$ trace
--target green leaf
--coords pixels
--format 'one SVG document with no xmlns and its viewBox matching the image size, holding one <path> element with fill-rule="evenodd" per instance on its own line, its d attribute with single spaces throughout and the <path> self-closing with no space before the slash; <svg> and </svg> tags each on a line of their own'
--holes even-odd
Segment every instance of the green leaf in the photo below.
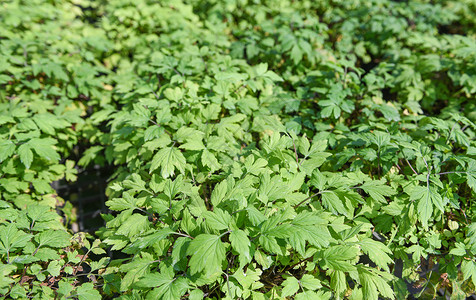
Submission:
<svg viewBox="0 0 476 300">
<path fill-rule="evenodd" d="M 153 126 L 149 126 L 144 132 L 144 141 L 149 141 L 159 137 L 164 131 L 163 128 L 160 127 L 156 125 L 151 125 Z"/>
<path fill-rule="evenodd" d="M 5 287 L 9 287 L 9 284 L 13 282 L 15 281 L 11 278 L 10 273 L 11 273 L 17 269 L 17 266 L 16 266 L 12 264 L 2 264 L 4 263 L 0 264 L 0 289 L 4 288 Z M 4 292 L 5 294 L 7 293 L 5 292 Z"/>
<path fill-rule="evenodd" d="M 44 113 L 46 114 L 38 114 L 33 117 L 33 119 L 40 129 L 44 132 L 51 135 L 55 135 L 55 129 L 59 129 L 64 128 L 70 125 L 67 121 L 59 119 L 59 118 L 54 115 L 49 113 Z"/>
<path fill-rule="evenodd" d="M 126 264 L 122 264 L 119 268 L 120 271 L 125 273 L 125 274 L 120 283 L 120 291 L 124 292 L 124 291 L 128 290 L 131 285 L 142 277 L 149 272 L 150 265 L 154 263 L 152 256 L 150 254 L 142 252 L 142 257 L 135 257 L 131 262 Z"/>
<path fill-rule="evenodd" d="M 221 165 L 216 158 L 215 155 L 206 149 L 204 149 L 202 153 L 201 160 L 203 165 L 209 167 L 212 173 L 220 169 L 221 167 Z"/>
<path fill-rule="evenodd" d="M 129 178 L 123 181 L 123 186 L 127 188 L 129 188 L 133 191 L 139 192 L 144 191 L 148 192 L 145 186 L 146 185 L 145 181 L 143 181 L 140 175 L 136 173 L 132 173 Z"/>
<path fill-rule="evenodd" d="M 199 289 L 195 289 L 190 292 L 189 297 L 190 300 L 200 300 L 204 299 L 204 292 Z"/>
<path fill-rule="evenodd" d="M 70 160 L 67 160 L 66 163 L 65 179 L 71 182 L 76 181 L 77 177 L 78 170 L 74 168 L 74 162 Z"/>
<path fill-rule="evenodd" d="M 176 278 L 172 268 L 162 268 L 160 273 L 154 273 L 148 274 L 143 277 L 138 281 L 136 285 L 140 287 L 155 288 L 153 293 L 156 299 L 165 299 L 169 300 L 180 299 L 184 294 L 188 288 L 188 283 L 186 278 Z"/>
<path fill-rule="evenodd" d="M 474 261 L 470 260 L 463 260 L 462 264 L 461 265 L 461 270 L 463 273 L 463 280 L 467 280 L 467 279 L 471 278 L 474 285 L 476 285 L 476 264 Z"/>
<path fill-rule="evenodd" d="M 234 278 L 238 280 L 238 281 L 245 290 L 245 294 L 247 289 L 248 290 L 255 290 L 260 288 L 264 286 L 260 281 L 262 273 L 261 269 L 257 269 L 247 268 L 246 273 L 240 268 L 232 275 Z"/>
<path fill-rule="evenodd" d="M 171 148 L 166 148 L 162 149 L 154 155 L 149 172 L 151 173 L 158 168 L 161 167 L 161 174 L 163 178 L 167 178 L 173 176 L 175 168 L 177 168 L 183 174 L 186 166 L 186 162 L 185 158 L 182 153 L 178 149 L 174 147 L 169 147 Z"/>
<path fill-rule="evenodd" d="M 342 271 L 336 270 L 332 270 L 330 274 L 331 280 L 330 279 L 331 288 L 335 290 L 338 295 L 340 295 L 347 290 L 347 283 L 345 273 Z"/>
<path fill-rule="evenodd" d="M 300 293 L 296 295 L 295 299 L 298 300 L 325 300 L 330 299 L 332 298 L 330 293 L 326 293 L 322 291 L 317 292 L 307 291 L 306 292 Z"/>
<path fill-rule="evenodd" d="M 50 275 L 55 277 L 60 275 L 60 271 L 62 266 L 61 266 L 59 261 L 57 260 L 52 260 L 48 265 L 47 271 L 51 274 Z"/>
<path fill-rule="evenodd" d="M 262 247 L 267 251 L 272 254 L 276 254 L 283 255 L 282 250 L 275 237 L 271 235 L 267 234 L 261 234 L 263 235 L 259 236 L 259 241 Z"/>
<path fill-rule="evenodd" d="M 338 245 L 340 246 L 334 246 L 330 247 L 324 251 L 322 255 L 325 263 L 329 268 L 333 270 L 342 271 L 346 272 L 355 270 L 354 264 L 349 262 L 351 260 L 355 260 L 359 253 L 359 249 L 356 247 L 348 246 L 344 246 Z"/>
<path fill-rule="evenodd" d="M 290 57 L 291 57 L 295 65 L 296 65 L 302 60 L 303 54 L 303 53 L 297 44 L 295 44 L 292 48 L 290 53 Z"/>
<path fill-rule="evenodd" d="M 292 277 L 289 277 L 282 283 L 283 287 L 281 295 L 282 297 L 286 297 L 294 295 L 299 289 L 299 282 L 296 278 L 291 276 Z"/>
<path fill-rule="evenodd" d="M 49 139 L 33 139 L 29 141 L 29 143 L 32 149 L 34 149 L 37 154 L 41 157 L 51 161 L 59 161 L 60 157 L 53 147 L 53 146 L 56 142 L 55 140 L 51 139 L 47 138 Z"/>
<path fill-rule="evenodd" d="M 1 141 L 0 142 L 0 162 L 4 161 L 4 160 L 13 155 L 16 147 L 14 143 L 10 140 L 3 140 Z"/>
<path fill-rule="evenodd" d="M 412 190 L 410 194 L 410 201 L 418 201 L 417 207 L 419 216 L 423 226 L 426 227 L 428 226 L 428 221 L 431 217 L 433 212 L 433 206 L 436 206 L 440 211 L 444 211 L 444 207 L 443 200 L 440 194 L 436 192 L 434 188 L 430 186 L 429 188 L 420 186 L 415 186 Z"/>
<path fill-rule="evenodd" d="M 23 144 L 18 147 L 18 153 L 20 157 L 21 162 L 23 163 L 26 169 L 29 169 L 33 160 L 33 153 L 29 144 Z"/>
<path fill-rule="evenodd" d="M 265 159 L 261 158 L 258 158 L 255 162 L 254 157 L 254 156 L 250 155 L 245 161 L 245 166 L 248 172 L 254 175 L 258 175 L 264 171 L 268 163 Z"/>
<path fill-rule="evenodd" d="M 426 257 L 425 250 L 423 247 L 417 244 L 417 245 L 414 244 L 406 249 L 406 252 L 411 253 L 412 253 L 412 257 L 414 262 L 420 261 L 422 257 Z"/>
<path fill-rule="evenodd" d="M 228 183 L 226 179 L 216 184 L 212 192 L 211 197 L 211 203 L 212 203 L 214 207 L 218 206 L 224 199 L 228 190 Z"/>
<path fill-rule="evenodd" d="M 179 102 L 183 96 L 183 90 L 178 87 L 173 88 L 175 89 L 169 88 L 167 88 L 164 92 L 165 97 L 170 100 L 175 102 Z"/>
<path fill-rule="evenodd" d="M 394 263 L 389 254 L 392 254 L 391 250 L 384 244 L 380 242 L 367 238 L 359 242 L 359 246 L 360 245 L 363 252 L 368 255 L 371 260 L 379 267 L 389 272 L 389 264 Z"/>
<path fill-rule="evenodd" d="M 382 203 L 387 203 L 385 196 L 391 196 L 397 193 L 396 192 L 392 187 L 391 187 L 385 184 L 385 180 L 380 180 L 367 181 L 363 185 L 359 186 L 375 200 Z"/>
<path fill-rule="evenodd" d="M 147 216 L 139 214 L 133 214 L 127 218 L 117 229 L 116 234 L 120 235 L 124 235 L 130 238 L 134 237 L 142 233 L 143 233 L 149 229 L 150 224 Z"/>
<path fill-rule="evenodd" d="M 330 190 L 326 190 L 321 192 L 322 205 L 326 208 L 328 209 L 335 214 L 341 214 L 348 215 L 348 213 L 345 207 L 344 206 L 343 202 L 338 196 L 335 191 Z"/>
<path fill-rule="evenodd" d="M 37 180 L 35 179 L 31 181 L 31 182 L 37 193 L 40 194 L 52 193 L 53 191 L 50 184 L 47 180 Z"/>
<path fill-rule="evenodd" d="M 0 226 L 0 253 L 4 254 L 12 252 L 18 248 L 26 247 L 25 246 L 29 240 L 30 242 L 32 235 L 26 233 L 20 230 L 18 230 L 14 223 L 11 223 L 6 226 Z"/>
<path fill-rule="evenodd" d="M 66 247 L 70 244 L 70 240 L 71 236 L 66 231 L 58 230 L 51 230 L 51 229 L 42 232 L 35 236 L 35 240 L 39 243 L 39 246 L 47 246 L 55 248 L 59 248 Z"/>
<path fill-rule="evenodd" d="M 476 176 L 473 174 L 469 174 L 468 172 L 467 177 L 467 183 L 470 188 L 475 192 L 476 192 Z"/>
<path fill-rule="evenodd" d="M 224 211 L 218 208 L 215 208 L 213 212 L 209 211 L 205 212 L 203 216 L 205 217 L 206 222 L 210 227 L 215 229 L 220 230 L 228 229 L 231 218 L 230 214 L 226 211 Z"/>
<path fill-rule="evenodd" d="M 455 247 L 449 252 L 451 255 L 462 256 L 466 255 L 467 253 L 466 249 L 464 244 L 460 242 L 456 242 L 458 243 L 455 243 Z"/>
<path fill-rule="evenodd" d="M 59 286 L 57 291 L 59 296 L 62 297 L 68 297 L 73 290 L 73 285 L 67 282 L 63 281 L 59 281 L 58 283 L 58 287 Z M 65 269 L 68 268 L 67 266 Z M 69 268 L 73 269 L 70 267 L 69 267 Z M 73 272 L 69 273 L 70 274 Z"/>
<path fill-rule="evenodd" d="M 321 288 L 322 286 L 320 282 L 320 280 L 309 274 L 304 274 L 299 281 L 302 287 L 309 290 L 317 290 Z"/>
<path fill-rule="evenodd" d="M 205 149 L 205 147 L 202 141 L 201 140 L 193 139 L 194 140 L 190 140 L 180 146 L 179 148 L 182 149 L 196 151 Z M 202 156 L 202 161 L 203 159 L 203 154 Z"/>
<path fill-rule="evenodd" d="M 212 273 L 221 270 L 221 265 L 225 258 L 225 248 L 224 244 L 220 241 L 220 236 L 208 234 L 200 234 L 191 242 L 189 247 L 187 250 L 187 255 L 192 255 L 189 263 L 192 274 L 204 271 L 206 273 Z"/>
<path fill-rule="evenodd" d="M 467 181 L 468 186 L 475 192 L 476 192 L 476 162 L 475 160 L 471 160 L 468 164 L 467 171 L 466 175 Z"/>
<path fill-rule="evenodd" d="M 328 247 L 330 242 L 333 240 L 328 230 L 326 225 L 326 221 L 320 218 L 318 214 L 305 211 L 303 211 L 295 217 L 291 223 L 292 227 L 292 233 L 289 239 L 290 245 L 303 255 L 304 255 L 306 242 L 318 248 L 323 248 Z"/>
<path fill-rule="evenodd" d="M 50 207 L 43 205 L 29 205 L 26 210 L 28 217 L 31 219 L 32 223 L 35 223 L 49 221 L 54 220 L 59 218 L 58 214 L 56 212 L 52 211 Z"/>
<path fill-rule="evenodd" d="M 94 287 L 93 283 L 85 283 L 83 284 L 77 288 L 76 293 L 77 298 L 78 296 L 78 300 L 89 300 L 102 299 L 102 298 L 98 290 Z"/>
<path fill-rule="evenodd" d="M 249 239 L 245 232 L 241 230 L 233 230 L 230 234 L 229 238 L 231 243 L 232 248 L 239 254 L 240 267 L 244 267 L 247 263 L 251 262 L 252 257 L 251 256 L 250 251 L 251 253 L 251 244 Z"/>
<path fill-rule="evenodd" d="M 400 114 L 398 110 L 392 105 L 388 104 L 383 104 L 379 106 L 379 110 L 388 121 L 400 121 Z"/>
<path fill-rule="evenodd" d="M 251 206 L 246 209 L 250 220 L 254 226 L 256 226 L 260 224 L 266 220 L 266 217 L 259 211 L 253 206 Z"/>
<path fill-rule="evenodd" d="M 112 210 L 119 211 L 136 208 L 139 201 L 129 194 L 129 193 L 125 192 L 124 194 L 123 192 L 123 198 L 114 198 L 105 202 L 106 205 Z"/>
<path fill-rule="evenodd" d="M 363 295 L 365 299 L 378 299 L 379 294 L 384 297 L 394 299 L 395 295 L 392 289 L 388 283 L 388 281 L 392 278 L 391 275 L 388 275 L 384 278 L 380 277 L 385 273 L 375 271 L 371 271 L 371 269 L 363 266 L 359 265 L 358 270 L 359 276 L 362 286 Z"/>
<path fill-rule="evenodd" d="M 93 161 L 94 161 L 98 154 L 103 148 L 102 146 L 95 146 L 88 148 L 84 153 L 80 160 L 78 161 L 78 165 L 83 166 L 85 166 L 89 164 Z"/>
</svg>

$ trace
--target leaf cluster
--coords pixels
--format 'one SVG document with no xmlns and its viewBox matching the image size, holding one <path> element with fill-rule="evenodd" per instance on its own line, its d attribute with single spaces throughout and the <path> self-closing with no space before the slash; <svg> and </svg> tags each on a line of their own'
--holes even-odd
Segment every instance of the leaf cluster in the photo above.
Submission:
<svg viewBox="0 0 476 300">
<path fill-rule="evenodd" d="M 0 59 L 0 266 L 0 294 L 14 298 L 227 299 L 365 299 L 421 297 L 434 297 L 440 292 L 461 300 L 476 287 L 476 229 L 474 222 L 476 187 L 476 71 L 475 6 L 471 1 L 408 1 L 368 0 L 335 1 L 245 0 L 217 1 L 188 0 L 49 1 L 10 1 L 1 6 Z M 81 169 L 100 164 L 113 170 L 106 192 L 108 212 L 102 215 L 105 225 L 92 236 L 69 230 L 74 217 L 70 203 L 60 198 L 50 184 L 59 180 L 75 181 Z M 417 294 L 406 285 L 418 286 Z"/>
</svg>

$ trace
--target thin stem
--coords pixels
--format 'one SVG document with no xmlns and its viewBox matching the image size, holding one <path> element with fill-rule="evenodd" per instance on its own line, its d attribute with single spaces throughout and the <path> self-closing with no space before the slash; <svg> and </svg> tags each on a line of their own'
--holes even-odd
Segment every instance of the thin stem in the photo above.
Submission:
<svg viewBox="0 0 476 300">
<path fill-rule="evenodd" d="M 28 62 L 27 64 L 28 58 L 28 53 L 26 47 L 27 46 L 23 46 L 23 55 L 25 60 L 24 65 L 26 67 L 28 66 Z"/>
<path fill-rule="evenodd" d="M 259 234 L 249 240 L 252 242 L 261 236 L 261 233 L 257 233 Z"/>
<path fill-rule="evenodd" d="M 379 180 L 381 178 L 381 174 L 380 159 L 380 147 L 378 147 L 377 158 L 378 159 L 377 164 L 377 168 Z"/>
<path fill-rule="evenodd" d="M 297 151 L 295 143 L 293 138 L 292 137 L 292 141 L 294 149 L 294 150 L 296 161 L 298 165 L 298 169 L 299 167 L 299 163 Z"/>
<path fill-rule="evenodd" d="M 442 175 L 451 174 L 468 174 L 468 172 L 462 171 L 453 171 L 449 172 L 444 172 L 433 174 L 434 175 L 438 176 Z"/>
<path fill-rule="evenodd" d="M 294 139 L 288 132 L 285 132 L 287 136 L 291 138 L 294 150 L 295 157 L 297 165 L 298 165 L 298 170 L 300 165 L 299 163 L 297 149 L 295 144 Z"/>
<path fill-rule="evenodd" d="M 162 127 L 163 128 L 162 126 L 153 120 L 151 119 L 149 119 L 150 122 L 159 127 Z M 170 136 L 172 139 L 172 134 L 164 128 L 164 131 L 164 132 Z"/>
<path fill-rule="evenodd" d="M 179 235 L 180 236 L 187 237 L 193 239 L 195 238 L 189 235 L 178 232 L 174 232 L 171 234 Z"/>
<path fill-rule="evenodd" d="M 182 77 L 183 77 L 185 76 L 176 69 L 172 67 L 171 69 L 178 75 Z"/>
<path fill-rule="evenodd" d="M 303 259 L 296 263 L 290 266 L 291 270 L 292 269 L 296 266 L 304 262 L 309 261 L 313 259 L 312 255 L 311 257 L 310 257 Z"/>
<path fill-rule="evenodd" d="M 220 238 L 225 235 L 232 232 L 234 230 L 229 230 L 225 232 L 218 237 Z"/>
<path fill-rule="evenodd" d="M 429 173 L 430 169 L 426 160 L 421 152 L 420 153 L 422 156 L 422 158 L 425 164 L 428 171 Z"/>
<path fill-rule="evenodd" d="M 36 220 L 35 218 L 33 221 L 32 219 L 32 222 L 30 226 L 30 230 L 29 228 L 30 232 L 31 232 Z"/>
<path fill-rule="evenodd" d="M 314 149 L 313 151 L 311 148 L 311 150 L 308 154 L 303 157 L 305 158 L 302 158 L 300 163 L 299 164 L 299 165 L 303 165 L 301 164 L 312 154 L 317 150 Z"/>
<path fill-rule="evenodd" d="M 145 210 L 138 207 L 134 208 L 146 214 L 151 217 L 153 217 L 153 214 Z"/>
<path fill-rule="evenodd" d="M 417 298 L 421 296 L 426 289 L 430 283 L 430 281 L 432 274 L 433 270 L 431 270 L 428 277 L 427 276 L 427 281 L 424 286 L 422 290 L 416 295 Z"/>
<path fill-rule="evenodd" d="M 33 257 L 37 252 L 41 246 L 41 244 L 38 245 L 38 246 L 32 254 Z"/>
<path fill-rule="evenodd" d="M 416 175 L 419 175 L 412 166 L 408 160 L 408 159 L 405 158 L 406 161 L 409 166 Z"/>
<path fill-rule="evenodd" d="M 246 211 L 248 209 L 239 209 L 241 210 L 237 210 L 231 213 L 231 215 L 235 215 L 234 214 L 242 211 Z"/>
<path fill-rule="evenodd" d="M 161 82 L 160 83 L 160 78 L 159 74 L 156 74 L 156 76 L 158 83 L 159 91 L 162 87 Z"/>
<path fill-rule="evenodd" d="M 294 206 L 294 210 L 295 209 L 307 201 L 318 195 L 322 193 L 323 192 L 318 192 L 314 194 L 301 201 L 301 202 Z"/>
<path fill-rule="evenodd" d="M 150 122 L 159 127 L 161 127 L 161 125 L 151 119 L 149 119 Z"/>
<path fill-rule="evenodd" d="M 448 143 L 448 142 L 451 137 L 451 135 L 454 129 L 457 124 L 456 122 L 452 127 L 450 131 L 446 140 L 446 143 Z"/>
<path fill-rule="evenodd" d="M 225 271 L 224 275 L 225 273 L 227 284 L 228 294 L 231 298 L 231 291 L 229 281 L 229 276 Z"/>
<path fill-rule="evenodd" d="M 343 78 L 343 87 L 346 88 L 346 79 L 348 71 L 348 67 L 346 65 L 344 72 L 345 70 Z"/>
<path fill-rule="evenodd" d="M 233 90 L 232 94 L 237 93 L 237 91 L 241 89 L 242 88 L 246 87 L 246 84 L 242 84 L 242 85 L 236 88 L 234 89 L 236 90 Z"/>
<path fill-rule="evenodd" d="M 431 174 L 430 171 L 432 170 L 428 170 L 427 177 L 426 181 L 427 179 L 427 188 L 429 191 L 429 179 Z"/>
<path fill-rule="evenodd" d="M 460 210 L 462 213 L 465 219 L 466 223 L 466 225 L 468 225 L 468 221 L 467 216 L 465 212 L 465 209 L 464 211 L 461 207 Z"/>
<path fill-rule="evenodd" d="M 84 261 L 88 256 L 90 252 L 92 249 L 92 248 L 88 250 L 81 258 L 80 262 L 77 264 L 76 265 L 76 269 L 73 270 L 73 275 L 76 275 L 78 270 L 78 268 Z"/>
<path fill-rule="evenodd" d="M 160 100 L 160 98 L 158 94 L 152 89 L 151 90 L 152 92 L 157 99 Z"/>
<path fill-rule="evenodd" d="M 395 165 L 399 170 L 400 171 L 402 171 L 401 168 L 397 162 Z"/>
</svg>

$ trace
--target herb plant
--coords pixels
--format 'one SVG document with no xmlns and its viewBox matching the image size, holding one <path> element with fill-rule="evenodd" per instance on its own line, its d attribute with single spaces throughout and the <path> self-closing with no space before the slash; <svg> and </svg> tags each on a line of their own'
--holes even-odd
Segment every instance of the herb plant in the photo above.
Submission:
<svg viewBox="0 0 476 300">
<path fill-rule="evenodd" d="M 329 1 L 250 0 L 206 1 L 199 0 L 29 1 L 10 0 L 1 6 L 0 58 L 0 264 L 0 294 L 10 298 L 144 299 L 365 299 L 451 296 L 458 300 L 474 293 L 476 282 L 476 205 L 476 64 L 476 7 L 472 1 L 402 1 L 376 0 Z M 79 170 L 97 165 L 113 169 L 106 192 L 108 211 L 103 214 L 104 226 L 92 235 L 73 231 L 71 225 L 75 217 L 67 198 L 63 200 L 50 185 L 59 179 L 75 182 Z"/>
</svg>

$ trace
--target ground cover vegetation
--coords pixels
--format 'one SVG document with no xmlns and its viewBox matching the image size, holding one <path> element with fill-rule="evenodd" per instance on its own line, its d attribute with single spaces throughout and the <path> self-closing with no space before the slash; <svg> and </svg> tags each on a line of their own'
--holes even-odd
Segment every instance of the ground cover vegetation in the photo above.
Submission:
<svg viewBox="0 0 476 300">
<path fill-rule="evenodd" d="M 0 6 L 0 295 L 15 299 L 384 299 L 451 297 L 462 300 L 476 290 L 476 5 L 473 0 L 400 1 L 378 0 L 324 1 L 258 0 L 163 0 L 66 1 L 54 0 L 6 0 Z M 71 202 L 59 196 L 50 184 L 58 180 L 75 181 L 79 170 L 98 164 L 114 170 L 106 189 L 108 213 L 103 214 L 104 226 L 94 234 L 75 232 L 70 228 L 76 217 Z"/>
</svg>

